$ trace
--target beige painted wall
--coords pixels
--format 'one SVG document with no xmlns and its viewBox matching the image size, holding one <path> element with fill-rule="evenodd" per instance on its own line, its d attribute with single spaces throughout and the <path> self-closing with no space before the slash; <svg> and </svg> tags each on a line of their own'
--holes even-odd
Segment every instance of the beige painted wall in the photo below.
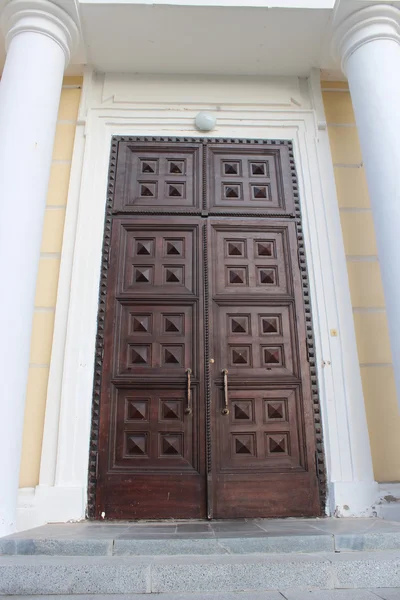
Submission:
<svg viewBox="0 0 400 600">
<path fill-rule="evenodd" d="M 356 126 L 349 92 L 346 82 L 322 82 L 323 95 L 335 173 L 338 197 L 355 325 L 373 460 L 375 479 L 384 482 L 400 480 L 400 417 L 396 397 L 385 307 L 372 215 Z"/>
<path fill-rule="evenodd" d="M 59 112 L 45 217 L 38 277 L 37 282 L 30 359 L 30 363 L 26 402 L 20 482 L 20 487 L 33 487 L 38 485 L 45 410 L 55 311 L 63 232 L 71 163 L 76 124 L 81 92 L 82 77 L 66 77 L 64 79 Z"/>
</svg>

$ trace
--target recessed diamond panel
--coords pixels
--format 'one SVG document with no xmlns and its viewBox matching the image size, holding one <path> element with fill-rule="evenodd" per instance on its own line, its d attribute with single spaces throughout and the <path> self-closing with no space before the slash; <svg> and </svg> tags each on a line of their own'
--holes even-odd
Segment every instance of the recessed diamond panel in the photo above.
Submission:
<svg viewBox="0 0 400 600">
<path fill-rule="evenodd" d="M 183 345 L 162 345 L 162 361 L 164 366 L 171 367 L 182 367 L 183 365 L 182 359 L 183 359 Z"/>
<path fill-rule="evenodd" d="M 254 200 L 262 201 L 266 201 L 270 200 L 269 187 L 266 185 L 251 185 L 251 199 Z"/>
<path fill-rule="evenodd" d="M 287 421 L 287 406 L 285 400 L 264 400 L 265 414 L 265 420 L 274 422 L 279 421 Z"/>
<path fill-rule="evenodd" d="M 176 457 L 182 457 L 183 453 L 183 436 L 182 432 L 177 434 L 160 434 L 160 452 L 161 456 Z"/>
<path fill-rule="evenodd" d="M 258 281 L 258 285 L 277 285 L 277 272 L 275 268 L 265 267 L 259 267 L 257 269 Z"/>
<path fill-rule="evenodd" d="M 179 400 L 175 400 L 171 399 L 165 400 L 161 399 L 160 404 L 160 421 L 182 421 L 182 402 Z"/>
<path fill-rule="evenodd" d="M 241 240 L 226 240 L 226 256 L 229 257 L 245 257 L 245 242 Z"/>
<path fill-rule="evenodd" d="M 168 181 L 166 185 L 167 189 L 167 197 L 172 198 L 184 198 L 185 196 L 185 184 L 183 183 L 169 183 Z"/>
<path fill-rule="evenodd" d="M 229 326 L 230 333 L 234 335 L 241 334 L 249 334 L 249 316 L 245 315 L 237 315 L 229 317 L 229 322 L 230 328 Z"/>
<path fill-rule="evenodd" d="M 153 266 L 134 266 L 134 284 L 152 284 L 153 280 Z"/>
<path fill-rule="evenodd" d="M 277 316 L 261 316 L 260 319 L 261 328 L 260 335 L 280 335 L 281 333 L 280 318 Z"/>
<path fill-rule="evenodd" d="M 256 257 L 260 256 L 263 257 L 269 257 L 274 258 L 275 256 L 275 246 L 273 241 L 257 241 L 255 245 L 256 251 Z"/>
<path fill-rule="evenodd" d="M 282 357 L 282 347 L 277 347 L 270 346 L 268 347 L 263 347 L 262 349 L 263 363 L 269 367 L 280 366 L 284 365 L 283 364 Z"/>
<path fill-rule="evenodd" d="M 233 176 L 237 175 L 240 176 L 241 174 L 241 162 L 239 161 L 223 161 L 222 164 L 222 175 L 226 175 Z"/>
<path fill-rule="evenodd" d="M 169 335 L 173 334 L 177 334 L 184 335 L 183 320 L 183 315 L 177 314 L 163 314 L 163 333 Z"/>
<path fill-rule="evenodd" d="M 228 200 L 240 200 L 242 199 L 242 195 L 241 186 L 237 184 L 224 184 L 223 187 L 223 198 L 224 198 Z"/>
<path fill-rule="evenodd" d="M 142 159 L 140 162 L 140 172 L 146 175 L 153 175 L 158 174 L 158 160 L 146 159 Z"/>
<path fill-rule="evenodd" d="M 144 458 L 148 457 L 148 433 L 126 433 L 126 438 L 125 442 L 126 450 L 126 454 L 129 456 L 133 456 L 137 458 L 143 457 Z"/>
<path fill-rule="evenodd" d="M 150 366 L 151 362 L 151 345 L 129 345 L 129 356 L 130 358 L 129 363 L 135 366 Z"/>
<path fill-rule="evenodd" d="M 238 457 L 244 457 L 255 456 L 255 438 L 254 434 L 232 434 L 232 452 L 233 456 Z"/>
<path fill-rule="evenodd" d="M 289 453 L 289 433 L 276 433 L 272 434 L 267 432 L 266 437 L 266 447 L 267 455 L 274 456 L 287 456 Z"/>
<path fill-rule="evenodd" d="M 232 402 L 232 410 L 233 412 L 232 417 L 234 421 L 241 421 L 239 422 L 248 421 L 253 421 L 253 404 L 251 400 L 236 400 Z"/>
<path fill-rule="evenodd" d="M 251 346 L 230 346 L 230 362 L 232 366 L 237 367 L 251 366 Z"/>
<path fill-rule="evenodd" d="M 178 284 L 183 285 L 183 267 L 177 266 L 164 266 L 164 283 L 169 284 Z"/>
<path fill-rule="evenodd" d="M 182 257 L 184 253 L 183 252 L 183 239 L 178 239 L 171 238 L 164 240 L 164 255 L 172 257 Z"/>
<path fill-rule="evenodd" d="M 268 168 L 268 164 L 265 162 L 251 162 L 249 163 L 250 169 L 250 176 L 260 176 L 269 177 Z"/>
<path fill-rule="evenodd" d="M 184 175 L 186 170 L 185 165 L 185 161 L 183 160 L 168 160 L 167 163 L 167 170 L 169 174 L 176 175 Z"/>
<path fill-rule="evenodd" d="M 141 421 L 146 422 L 149 418 L 149 399 L 145 399 L 141 400 L 136 398 L 134 399 L 127 397 L 126 400 L 126 421 Z"/>
<path fill-rule="evenodd" d="M 228 285 L 233 286 L 246 286 L 248 283 L 247 271 L 247 267 L 227 267 L 227 281 Z"/>
<path fill-rule="evenodd" d="M 155 198 L 157 195 L 157 183 L 155 182 L 139 182 L 139 196 L 143 198 Z"/>
<path fill-rule="evenodd" d="M 135 242 L 135 254 L 138 256 L 144 256 L 148 257 L 154 255 L 154 240 L 150 239 L 136 239 Z"/>
<path fill-rule="evenodd" d="M 130 328 L 132 334 L 146 334 L 151 333 L 151 315 L 135 314 L 130 313 Z"/>
</svg>

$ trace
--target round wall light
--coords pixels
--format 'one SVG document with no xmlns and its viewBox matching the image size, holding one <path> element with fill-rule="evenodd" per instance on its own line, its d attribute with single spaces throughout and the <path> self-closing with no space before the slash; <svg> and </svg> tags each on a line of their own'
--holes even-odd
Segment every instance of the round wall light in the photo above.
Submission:
<svg viewBox="0 0 400 600">
<path fill-rule="evenodd" d="M 212 114 L 205 112 L 201 112 L 197 114 L 195 120 L 195 124 L 197 128 L 201 131 L 210 131 L 214 129 L 216 124 L 216 118 Z"/>
</svg>

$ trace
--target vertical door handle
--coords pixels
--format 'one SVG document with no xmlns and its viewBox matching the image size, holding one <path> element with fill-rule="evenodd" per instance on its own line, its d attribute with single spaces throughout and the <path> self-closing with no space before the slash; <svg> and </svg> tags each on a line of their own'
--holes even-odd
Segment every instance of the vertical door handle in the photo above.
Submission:
<svg viewBox="0 0 400 600">
<path fill-rule="evenodd" d="M 225 405 L 221 412 L 224 416 L 229 414 L 229 410 L 228 405 L 229 407 L 228 394 L 228 370 L 223 368 L 222 372 L 223 376 L 224 392 L 224 401 Z"/>
<path fill-rule="evenodd" d="M 187 406 L 185 410 L 185 414 L 190 415 L 192 414 L 191 399 L 191 377 L 192 371 L 189 367 L 187 370 L 186 368 L 187 380 Z"/>
</svg>

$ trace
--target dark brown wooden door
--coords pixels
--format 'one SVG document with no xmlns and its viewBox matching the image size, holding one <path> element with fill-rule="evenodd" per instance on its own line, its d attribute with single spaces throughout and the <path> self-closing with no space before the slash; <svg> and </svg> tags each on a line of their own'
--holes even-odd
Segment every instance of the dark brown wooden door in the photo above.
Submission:
<svg viewBox="0 0 400 600">
<path fill-rule="evenodd" d="M 297 254 L 296 224 L 272 219 L 261 222 L 248 219 L 213 219 L 209 221 L 210 235 L 210 251 L 214 256 L 210 286 L 212 356 L 214 360 L 211 371 L 212 399 L 212 447 L 214 451 L 212 507 L 214 517 L 271 517 L 319 514 L 318 485 L 315 468 L 314 426 L 311 401 L 310 378 L 306 354 L 304 310 Z"/>
<path fill-rule="evenodd" d="M 216 140 L 127 139 L 114 139 L 110 171 L 110 200 L 106 219 L 105 252 L 109 251 L 102 280 L 98 353 L 101 353 L 101 394 L 99 404 L 95 397 L 91 456 L 98 456 L 98 470 L 89 482 L 95 493 L 93 516 L 109 519 L 166 518 L 218 518 L 317 515 L 320 511 L 316 464 L 313 402 L 307 349 L 313 341 L 309 323 L 306 336 L 304 293 L 298 258 L 304 253 L 298 234 L 300 220 L 290 144 L 271 142 L 222 143 Z"/>
<path fill-rule="evenodd" d="M 99 476 L 96 498 L 97 514 L 104 512 L 107 518 L 200 518 L 206 515 L 203 351 L 204 344 L 202 322 L 203 307 L 202 288 L 202 257 L 200 252 L 201 220 L 196 218 L 181 220 L 137 217 L 133 219 L 115 218 L 112 229 L 112 247 L 109 270 L 101 408 L 99 459 Z M 191 369 L 190 390 L 188 395 L 188 369 Z"/>
</svg>

